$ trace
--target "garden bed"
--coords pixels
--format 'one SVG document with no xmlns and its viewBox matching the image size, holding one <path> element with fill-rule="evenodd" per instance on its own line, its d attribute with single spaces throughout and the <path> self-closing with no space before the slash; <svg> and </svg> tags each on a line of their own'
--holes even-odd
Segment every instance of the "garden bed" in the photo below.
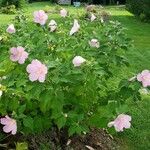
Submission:
<svg viewBox="0 0 150 150">
<path fill-rule="evenodd" d="M 20 134 L 18 134 L 14 136 L 10 136 L 2 141 L 0 147 L 0 149 L 9 149 L 16 148 L 16 144 L 14 143 L 19 143 L 26 142 L 28 145 L 29 150 L 38 150 L 44 148 L 50 149 L 53 150 L 97 150 L 115 150 L 119 148 L 118 143 L 117 145 L 117 140 L 112 137 L 106 130 L 101 129 L 97 129 L 93 128 L 89 133 L 81 135 L 82 136 L 74 136 L 69 138 L 67 134 L 66 130 L 61 130 L 59 133 L 56 128 L 53 128 L 53 130 L 50 130 L 41 134 L 36 135 L 24 136 Z"/>
</svg>

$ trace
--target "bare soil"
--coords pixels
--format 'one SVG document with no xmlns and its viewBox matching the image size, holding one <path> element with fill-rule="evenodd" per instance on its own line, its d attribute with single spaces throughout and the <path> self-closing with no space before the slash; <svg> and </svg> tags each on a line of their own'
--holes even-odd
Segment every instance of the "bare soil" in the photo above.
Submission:
<svg viewBox="0 0 150 150">
<path fill-rule="evenodd" d="M 48 131 L 38 135 L 31 135 L 26 138 L 21 135 L 11 136 L 3 140 L 0 144 L 0 150 L 4 150 L 15 149 L 15 143 L 18 142 L 27 142 L 29 147 L 29 150 L 119 150 L 118 142 L 110 135 L 105 131 L 107 130 L 99 129 L 90 129 L 92 130 L 88 133 L 80 136 L 74 136 L 70 138 L 68 138 L 68 135 L 66 130 L 62 130 L 58 132 L 59 131 L 55 128 L 50 131 Z"/>
</svg>

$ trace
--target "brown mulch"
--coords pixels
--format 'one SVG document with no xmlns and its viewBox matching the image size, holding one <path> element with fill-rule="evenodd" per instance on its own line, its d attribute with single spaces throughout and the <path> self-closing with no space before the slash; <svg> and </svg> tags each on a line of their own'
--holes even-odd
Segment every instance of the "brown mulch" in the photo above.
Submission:
<svg viewBox="0 0 150 150">
<path fill-rule="evenodd" d="M 42 149 L 51 150 L 118 150 L 119 148 L 115 139 L 113 139 L 113 137 L 106 132 L 106 130 L 101 129 L 97 129 L 93 128 L 89 133 L 79 136 L 74 136 L 70 138 L 69 139 L 67 133 L 64 129 L 60 132 L 57 131 L 59 130 L 55 129 L 55 128 L 50 131 L 48 131 L 38 135 L 35 135 L 29 136 L 26 138 L 20 135 L 8 137 L 8 139 L 5 139 L 0 145 L 2 144 L 6 145 L 6 148 L 4 148 L 0 147 L 0 150 L 6 150 L 12 148 L 16 149 L 15 148 L 15 144 L 13 143 L 20 142 L 27 142 L 29 147 L 29 150 L 44 150 Z"/>
<path fill-rule="evenodd" d="M 70 144 L 74 149 L 75 150 L 89 150 L 87 149 L 92 150 L 118 150 L 117 145 L 115 141 L 105 130 L 101 129 L 92 129 L 91 132 L 83 136 L 77 136 L 72 138 L 71 140 L 71 144 Z"/>
</svg>

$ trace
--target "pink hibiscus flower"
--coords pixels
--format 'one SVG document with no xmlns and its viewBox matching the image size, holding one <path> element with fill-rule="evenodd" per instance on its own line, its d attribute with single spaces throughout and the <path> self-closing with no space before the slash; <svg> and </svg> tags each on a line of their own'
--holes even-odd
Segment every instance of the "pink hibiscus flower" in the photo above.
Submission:
<svg viewBox="0 0 150 150">
<path fill-rule="evenodd" d="M 17 125 L 16 120 L 13 119 L 6 115 L 5 118 L 1 118 L 0 121 L 3 126 L 4 124 L 3 130 L 6 134 L 7 133 L 11 132 L 11 134 L 15 135 L 17 131 Z"/>
<path fill-rule="evenodd" d="M 74 24 L 70 32 L 70 35 L 72 35 L 77 32 L 78 32 L 79 28 L 80 30 L 80 25 L 79 25 L 77 20 L 75 18 L 74 20 Z"/>
<path fill-rule="evenodd" d="M 89 41 L 89 45 L 92 47 L 94 47 L 99 48 L 100 46 L 100 45 L 97 39 L 91 39 L 93 40 Z"/>
<path fill-rule="evenodd" d="M 56 24 L 55 20 L 51 20 L 48 26 L 49 26 L 51 32 L 54 32 L 57 28 L 57 22 Z"/>
<path fill-rule="evenodd" d="M 96 18 L 97 17 L 93 14 L 91 14 L 91 19 L 90 17 L 91 21 L 91 22 L 95 20 Z"/>
<path fill-rule="evenodd" d="M 45 77 L 48 72 L 48 70 L 46 66 L 36 59 L 32 61 L 31 64 L 28 65 L 26 69 L 29 74 L 29 78 L 31 82 L 32 80 L 32 82 L 38 80 L 40 82 L 44 82 L 45 81 Z"/>
<path fill-rule="evenodd" d="M 60 10 L 60 14 L 62 17 L 66 17 L 68 12 L 66 11 L 68 10 L 62 9 Z"/>
<path fill-rule="evenodd" d="M 80 56 L 75 56 L 72 62 L 75 68 L 76 67 L 77 67 L 84 63 L 86 60 Z"/>
<path fill-rule="evenodd" d="M 131 120 L 131 116 L 123 114 L 121 114 L 113 121 L 108 123 L 108 127 L 110 127 L 114 126 L 116 131 L 118 132 L 123 131 L 124 128 L 127 128 L 125 129 L 130 128 L 131 124 L 130 122 Z"/>
<path fill-rule="evenodd" d="M 0 90 L 0 98 L 2 96 L 3 92 L 4 91 Z"/>
<path fill-rule="evenodd" d="M 10 33 L 11 34 L 15 33 L 16 31 L 16 30 L 13 24 L 11 24 L 11 26 L 10 24 L 6 30 L 6 32 Z"/>
<path fill-rule="evenodd" d="M 35 11 L 33 15 L 34 15 L 34 21 L 35 23 L 39 23 L 41 25 L 45 25 L 46 22 L 48 18 L 48 15 L 42 10 L 38 10 L 40 11 Z"/>
<path fill-rule="evenodd" d="M 10 54 L 11 52 L 10 58 L 13 62 L 17 62 L 17 60 L 19 64 L 23 64 L 28 57 L 28 54 L 23 47 L 19 46 L 17 47 L 12 47 L 10 50 Z"/>
<path fill-rule="evenodd" d="M 137 79 L 140 83 L 141 81 L 144 88 L 145 87 L 150 86 L 150 71 L 148 70 L 144 70 L 139 74 L 137 75 Z"/>
</svg>

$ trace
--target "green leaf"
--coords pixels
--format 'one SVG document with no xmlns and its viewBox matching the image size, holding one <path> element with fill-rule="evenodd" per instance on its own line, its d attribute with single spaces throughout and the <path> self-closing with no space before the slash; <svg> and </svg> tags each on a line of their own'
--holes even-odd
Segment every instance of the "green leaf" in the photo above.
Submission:
<svg viewBox="0 0 150 150">
<path fill-rule="evenodd" d="M 33 118 L 29 117 L 27 117 L 23 119 L 23 125 L 28 129 L 31 131 L 34 131 L 34 123 Z"/>
<path fill-rule="evenodd" d="M 94 126 L 95 127 L 102 128 L 106 128 L 108 123 L 108 118 L 102 117 L 101 117 L 97 114 L 95 115 L 94 115 L 90 118 L 89 119 L 88 124 L 93 127 Z"/>
<path fill-rule="evenodd" d="M 16 146 L 16 150 L 28 150 L 28 144 L 25 142 L 19 143 L 21 142 L 17 142 Z"/>
<path fill-rule="evenodd" d="M 7 74 L 13 70 L 15 65 L 14 66 L 14 62 L 13 64 L 9 59 L 6 59 L 0 63 L 0 76 L 2 76 Z M 3 69 L 2 70 L 2 68 L 3 68 Z"/>
<path fill-rule="evenodd" d="M 39 133 L 43 133 L 41 132 L 48 129 L 52 126 L 51 123 L 51 119 L 47 116 L 39 115 L 36 117 L 34 117 L 34 132 Z"/>
<path fill-rule="evenodd" d="M 43 128 L 43 121 L 41 117 L 39 116 L 40 117 L 35 117 L 34 120 L 34 131 L 38 133 L 42 132 Z"/>
<path fill-rule="evenodd" d="M 26 82 L 29 80 L 25 79 L 21 78 L 23 79 L 21 79 L 16 82 L 16 86 L 19 87 L 26 85 Z"/>
<path fill-rule="evenodd" d="M 128 109 L 128 105 L 121 105 L 120 107 L 116 108 L 117 115 L 118 114 L 124 113 L 128 112 L 129 108 Z"/>
<path fill-rule="evenodd" d="M 68 131 L 69 132 L 69 136 L 72 136 L 74 134 L 82 134 L 80 133 L 84 131 L 84 128 L 81 127 L 83 126 L 81 126 L 76 123 L 72 124 L 74 125 L 71 125 Z"/>
<path fill-rule="evenodd" d="M 66 122 L 66 118 L 67 117 L 63 116 L 59 118 L 55 121 L 59 129 L 60 129 L 65 126 Z"/>
<path fill-rule="evenodd" d="M 41 92 L 44 90 L 44 86 L 38 83 L 34 83 L 34 85 L 30 91 L 29 90 L 27 95 L 26 95 L 28 99 L 39 99 Z"/>
<path fill-rule="evenodd" d="M 109 133 L 113 135 L 116 134 L 116 131 L 114 127 L 109 128 L 107 129 Z"/>
<path fill-rule="evenodd" d="M 133 92 L 134 92 L 132 88 L 122 87 L 119 93 L 123 98 L 124 100 L 129 98 L 133 96 Z"/>
<path fill-rule="evenodd" d="M 61 114 L 62 111 L 61 110 L 63 109 L 64 101 L 64 95 L 62 91 L 56 90 L 55 91 L 55 95 L 53 95 L 52 104 L 52 109 L 60 112 Z"/>
<path fill-rule="evenodd" d="M 111 112 L 114 112 L 118 106 L 118 105 L 117 101 L 113 101 L 115 100 L 111 101 L 108 101 L 108 107 L 110 111 L 111 109 Z"/>
<path fill-rule="evenodd" d="M 106 106 L 101 106 L 98 108 L 98 112 L 97 112 L 100 118 L 104 117 L 108 118 L 112 116 L 112 109 L 111 111 L 110 107 Z M 110 106 L 110 105 L 109 104 L 109 106 Z"/>
<path fill-rule="evenodd" d="M 62 116 L 62 109 L 58 110 L 59 109 L 52 109 L 52 114 L 51 118 L 54 119 L 56 119 Z"/>
<path fill-rule="evenodd" d="M 70 111 L 69 113 L 68 111 L 68 117 L 72 119 L 70 120 L 76 121 L 74 122 L 79 122 L 83 120 L 84 118 L 84 114 L 80 113 L 82 114 L 80 114 L 74 111 Z"/>
<path fill-rule="evenodd" d="M 120 88 L 124 87 L 128 87 L 129 85 L 129 81 L 125 79 L 124 79 L 122 80 L 121 80 L 118 87 Z"/>
<path fill-rule="evenodd" d="M 12 111 L 16 111 L 19 106 L 19 100 L 18 99 L 20 98 L 16 99 L 18 98 L 13 98 L 15 99 L 11 99 L 9 102 L 9 106 L 8 104 L 9 108 L 9 110 Z"/>
<path fill-rule="evenodd" d="M 52 103 L 52 101 L 51 101 L 53 97 L 52 95 L 52 91 L 50 90 L 46 90 L 43 92 L 42 93 L 40 96 L 40 110 L 44 113 L 50 110 Z"/>
<path fill-rule="evenodd" d="M 26 104 L 19 106 L 18 113 L 21 114 L 25 111 L 26 108 Z"/>
</svg>

